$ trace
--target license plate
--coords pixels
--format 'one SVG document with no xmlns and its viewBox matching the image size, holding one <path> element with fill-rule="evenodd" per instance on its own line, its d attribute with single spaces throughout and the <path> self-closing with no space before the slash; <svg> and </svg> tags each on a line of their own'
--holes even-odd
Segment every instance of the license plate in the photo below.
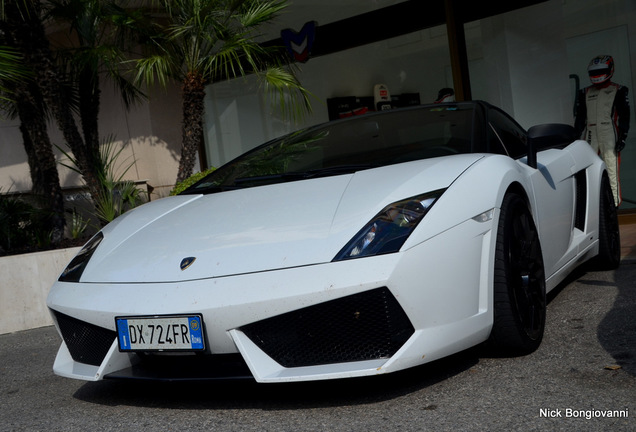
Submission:
<svg viewBox="0 0 636 432">
<path fill-rule="evenodd" d="M 130 317 L 116 317 L 116 324 L 120 351 L 189 351 L 205 349 L 202 328 L 202 317 L 198 315 L 190 315 L 188 316 L 152 316 Z"/>
</svg>

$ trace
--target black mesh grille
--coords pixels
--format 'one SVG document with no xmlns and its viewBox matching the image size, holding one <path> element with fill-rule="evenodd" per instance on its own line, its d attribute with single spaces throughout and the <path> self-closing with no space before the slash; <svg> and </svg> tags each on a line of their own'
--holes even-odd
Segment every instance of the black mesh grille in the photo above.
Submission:
<svg viewBox="0 0 636 432">
<path fill-rule="evenodd" d="M 73 359 L 78 362 L 95 366 L 99 366 L 102 362 L 116 337 L 116 332 L 81 321 L 61 313 L 54 311 L 55 316 L 63 338 Z"/>
<path fill-rule="evenodd" d="M 414 333 L 414 328 L 397 301 L 387 288 L 381 288 L 330 301 L 243 326 L 242 331 L 268 355 L 284 367 L 295 367 L 376 359 L 391 357 L 406 341 Z"/>
<path fill-rule="evenodd" d="M 583 170 L 578 172 L 575 176 L 576 183 L 575 218 L 575 227 L 578 229 L 583 231 L 585 228 L 585 218 L 587 206 L 587 179 L 585 170 Z"/>
</svg>

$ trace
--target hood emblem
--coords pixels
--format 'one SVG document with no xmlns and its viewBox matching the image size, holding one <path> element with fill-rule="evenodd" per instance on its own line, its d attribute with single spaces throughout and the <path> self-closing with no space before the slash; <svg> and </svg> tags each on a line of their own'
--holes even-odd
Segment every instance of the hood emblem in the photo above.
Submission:
<svg viewBox="0 0 636 432">
<path fill-rule="evenodd" d="M 180 264 L 180 267 L 182 271 L 187 269 L 187 268 L 191 266 L 196 259 L 196 257 L 187 257 L 183 259 Z"/>
</svg>

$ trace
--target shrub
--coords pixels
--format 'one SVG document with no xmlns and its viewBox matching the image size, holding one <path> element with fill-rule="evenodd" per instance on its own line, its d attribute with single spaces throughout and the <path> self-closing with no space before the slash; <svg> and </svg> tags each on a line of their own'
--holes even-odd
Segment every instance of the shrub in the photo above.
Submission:
<svg viewBox="0 0 636 432">
<path fill-rule="evenodd" d="M 50 243 L 50 234 L 45 227 L 45 220 L 46 214 L 42 210 L 35 207 L 23 199 L 6 195 L 0 195 L 0 254 L 27 252 L 48 247 Z"/>
<path fill-rule="evenodd" d="M 91 197 L 94 207 L 93 217 L 99 222 L 95 227 L 99 229 L 125 212 L 143 203 L 142 191 L 138 189 L 134 182 L 129 180 L 124 180 L 124 176 L 135 164 L 134 160 L 119 168 L 122 174 L 117 175 L 118 161 L 124 149 L 124 145 L 118 149 L 113 136 L 109 136 L 100 145 L 98 157 L 96 163 L 97 170 L 96 175 L 101 187 L 101 193 Z M 58 146 L 57 147 L 67 158 L 69 163 L 62 163 L 62 165 L 78 173 L 82 174 L 77 160 L 69 153 Z"/>
<path fill-rule="evenodd" d="M 182 192 L 200 180 L 204 177 L 212 172 L 217 168 L 212 167 L 202 172 L 196 173 L 188 178 L 179 183 L 177 183 L 170 193 L 171 196 L 176 195 Z"/>
</svg>

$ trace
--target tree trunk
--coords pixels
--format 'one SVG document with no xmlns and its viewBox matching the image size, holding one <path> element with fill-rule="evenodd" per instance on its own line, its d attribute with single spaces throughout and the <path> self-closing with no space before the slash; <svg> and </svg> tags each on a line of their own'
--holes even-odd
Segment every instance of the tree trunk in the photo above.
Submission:
<svg viewBox="0 0 636 432">
<path fill-rule="evenodd" d="M 96 75 L 95 70 L 87 67 L 80 73 L 79 80 L 79 94 L 80 114 L 85 146 L 91 154 L 99 155 L 99 137 L 98 118 L 100 103 L 99 77 Z"/>
<path fill-rule="evenodd" d="M 42 94 L 34 81 L 23 79 L 14 85 L 15 95 L 15 107 L 21 122 L 20 129 L 23 139 L 23 144 L 27 154 L 31 177 L 33 194 L 40 199 L 40 205 L 46 213 L 46 229 L 51 235 L 50 241 L 56 245 L 63 240 L 65 223 L 64 210 L 64 202 L 57 168 L 57 164 L 47 129 L 47 122 Z M 18 35 L 26 33 L 24 29 L 19 28 L 24 25 L 24 20 L 14 16 L 21 13 L 13 2 L 7 1 L 7 13 L 14 15 L 1 23 L 5 41 L 13 45 L 23 53 L 28 49 L 29 45 L 25 40 L 17 39 Z"/>
<path fill-rule="evenodd" d="M 45 115 L 42 109 L 43 103 L 41 94 L 33 83 L 22 83 L 16 91 L 17 108 L 21 122 L 20 128 L 23 138 L 25 150 L 28 156 L 28 160 L 32 182 L 32 191 L 41 201 L 41 205 L 46 212 L 46 228 L 51 234 L 51 242 L 55 245 L 59 244 L 63 239 L 65 223 L 64 210 L 64 202 L 57 169 L 57 164 L 48 134 Z"/>
<path fill-rule="evenodd" d="M 182 86 L 183 96 L 183 113 L 182 136 L 182 144 L 181 155 L 176 182 L 178 183 L 186 179 L 192 175 L 197 156 L 198 149 L 200 145 L 203 135 L 203 131 L 202 127 L 204 110 L 205 84 L 202 75 L 192 73 L 187 76 Z"/>
<path fill-rule="evenodd" d="M 53 60 L 53 56 L 50 50 L 49 42 L 45 35 L 44 27 L 40 18 L 41 12 L 41 2 L 37 0 L 31 0 L 27 2 L 16 0 L 5 0 L 5 12 L 6 22 L 11 24 L 10 29 L 17 47 L 24 57 L 25 64 L 31 68 L 35 74 L 35 80 L 41 89 L 43 97 L 76 160 L 85 182 L 92 196 L 98 196 L 101 191 L 101 186 L 95 174 L 96 160 L 96 155 L 86 147 L 72 112 L 70 102 L 63 88 L 63 79 Z"/>
</svg>

